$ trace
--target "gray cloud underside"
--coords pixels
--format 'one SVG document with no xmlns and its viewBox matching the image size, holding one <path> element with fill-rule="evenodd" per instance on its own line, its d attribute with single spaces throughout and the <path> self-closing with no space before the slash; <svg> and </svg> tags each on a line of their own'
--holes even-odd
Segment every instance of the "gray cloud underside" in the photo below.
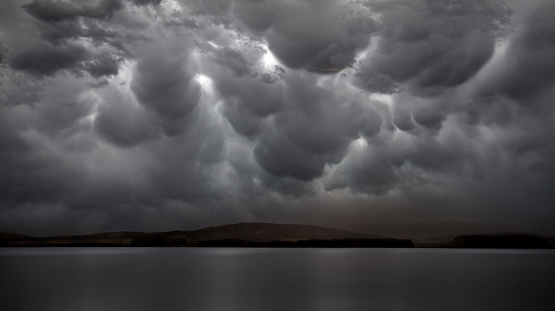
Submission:
<svg viewBox="0 0 555 311">
<path fill-rule="evenodd" d="M 370 0 L 344 1 L 318 0 L 190 0 L 176 1 L 108 0 L 86 1 L 33 0 L 29 2 L 1 1 L 0 10 L 0 231 L 42 234 L 121 230 L 169 230 L 240 221 L 309 222 L 368 231 L 392 228 L 411 233 L 449 226 L 473 226 L 481 222 L 511 223 L 530 230 L 549 232 L 555 219 L 555 60 L 555 5 L 550 1 L 497 1 Z"/>
</svg>

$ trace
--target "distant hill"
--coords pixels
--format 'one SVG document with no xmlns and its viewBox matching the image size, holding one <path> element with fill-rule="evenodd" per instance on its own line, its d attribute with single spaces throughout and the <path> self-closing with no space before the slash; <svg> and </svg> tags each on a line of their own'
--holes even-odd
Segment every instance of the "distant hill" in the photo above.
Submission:
<svg viewBox="0 0 555 311">
<path fill-rule="evenodd" d="M 189 231 L 190 238 L 200 241 L 201 240 L 238 239 L 248 240 L 260 242 L 264 242 L 276 240 L 285 241 L 292 241 L 316 239 L 326 240 L 337 239 L 363 239 L 386 238 L 381 236 L 350 232 L 342 230 L 310 225 L 284 224 L 262 223 L 240 223 L 238 224 L 224 225 L 215 227 L 211 227 L 193 231 Z"/>
<path fill-rule="evenodd" d="M 11 234 L 0 234 L 0 246 L 22 247 L 29 246 L 151 246 L 174 246 L 178 247 L 205 246 L 279 247 L 328 247 L 375 247 L 386 247 L 390 245 L 394 247 L 412 247 L 412 242 L 408 240 L 402 240 L 373 235 L 352 232 L 310 225 L 258 223 L 240 223 L 207 228 L 191 231 L 178 231 L 151 233 L 133 232 L 117 232 L 82 235 L 72 235 L 45 237 L 33 237 Z"/>
<path fill-rule="evenodd" d="M 392 247 L 461 248 L 555 248 L 555 238 L 525 233 L 510 233 L 475 235 L 463 235 L 448 237 L 443 237 L 415 243 L 407 239 L 397 239 L 381 236 L 358 233 L 342 230 L 310 225 L 259 223 L 240 223 L 211 227 L 190 231 L 179 231 L 148 233 L 138 232 L 114 232 L 83 235 L 70 235 L 46 237 L 34 237 L 16 234 L 0 233 L 0 247 L 56 247 L 87 246 L 153 247 L 326 247 L 330 248 L 349 247 Z"/>
</svg>

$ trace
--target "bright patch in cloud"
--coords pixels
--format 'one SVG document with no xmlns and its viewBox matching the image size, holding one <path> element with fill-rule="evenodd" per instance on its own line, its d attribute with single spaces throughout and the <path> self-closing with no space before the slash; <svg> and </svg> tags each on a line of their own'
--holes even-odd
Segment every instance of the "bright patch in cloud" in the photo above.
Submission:
<svg viewBox="0 0 555 311">
<path fill-rule="evenodd" d="M 276 65 L 280 65 L 279 61 L 270 50 L 267 46 L 264 46 L 264 47 L 266 51 L 263 57 L 262 58 L 263 67 L 264 71 L 270 71 L 274 69 Z"/>
<path fill-rule="evenodd" d="M 202 89 L 206 92 L 211 95 L 214 94 L 213 80 L 209 77 L 205 75 L 199 74 L 198 73 L 195 77 L 195 80 L 200 84 Z"/>
</svg>

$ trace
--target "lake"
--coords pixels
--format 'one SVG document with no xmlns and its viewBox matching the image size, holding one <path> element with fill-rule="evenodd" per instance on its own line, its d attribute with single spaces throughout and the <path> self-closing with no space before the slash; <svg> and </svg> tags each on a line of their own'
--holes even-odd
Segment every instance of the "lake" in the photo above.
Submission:
<svg viewBox="0 0 555 311">
<path fill-rule="evenodd" d="M 485 250 L 463 249 L 274 249 L 252 248 L 0 248 L 0 309 L 4 311 L 19 310 L 73 311 L 146 310 L 261 310 L 299 311 L 310 310 L 519 310 L 555 310 L 555 250 Z"/>
</svg>

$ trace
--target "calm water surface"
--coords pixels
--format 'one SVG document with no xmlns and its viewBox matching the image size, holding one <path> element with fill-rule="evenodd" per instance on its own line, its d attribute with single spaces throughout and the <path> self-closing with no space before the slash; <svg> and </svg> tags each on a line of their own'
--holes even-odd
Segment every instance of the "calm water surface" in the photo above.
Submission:
<svg viewBox="0 0 555 311">
<path fill-rule="evenodd" d="M 199 248 L 0 248 L 0 310 L 50 311 L 79 310 L 157 310 L 278 310 L 282 311 L 309 310 L 507 310 L 555 310 L 555 250 L 460 250 L 438 249 L 279 249 Z"/>
</svg>

